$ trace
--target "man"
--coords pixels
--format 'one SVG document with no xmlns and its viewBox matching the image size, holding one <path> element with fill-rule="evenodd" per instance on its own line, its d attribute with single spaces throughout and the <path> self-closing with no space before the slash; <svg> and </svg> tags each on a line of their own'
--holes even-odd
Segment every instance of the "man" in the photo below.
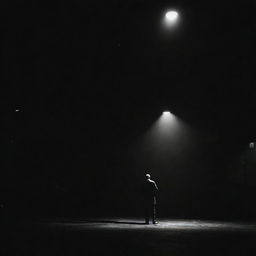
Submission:
<svg viewBox="0 0 256 256">
<path fill-rule="evenodd" d="M 156 206 L 156 197 L 158 189 L 157 185 L 156 185 L 155 181 L 151 180 L 151 178 L 150 174 L 146 174 L 146 180 L 144 181 L 143 188 L 144 205 L 145 213 L 145 223 L 149 225 L 149 221 L 150 217 L 152 218 L 152 222 L 153 224 L 157 224 L 156 219 L 155 204 Z"/>
</svg>

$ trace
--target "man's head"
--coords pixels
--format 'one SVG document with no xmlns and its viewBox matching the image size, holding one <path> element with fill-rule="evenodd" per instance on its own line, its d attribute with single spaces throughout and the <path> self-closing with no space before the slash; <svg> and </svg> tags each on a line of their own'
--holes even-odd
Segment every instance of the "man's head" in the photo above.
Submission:
<svg viewBox="0 0 256 256">
<path fill-rule="evenodd" d="M 150 179 L 151 175 L 150 177 L 150 174 L 146 174 L 146 179 Z"/>
</svg>

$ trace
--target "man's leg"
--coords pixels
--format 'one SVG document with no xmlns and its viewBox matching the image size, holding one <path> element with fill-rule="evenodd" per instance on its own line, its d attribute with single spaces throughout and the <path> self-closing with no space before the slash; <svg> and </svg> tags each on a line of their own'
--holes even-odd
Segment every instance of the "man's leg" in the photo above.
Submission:
<svg viewBox="0 0 256 256">
<path fill-rule="evenodd" d="M 150 209 L 148 203 L 145 203 L 145 205 L 144 209 L 145 213 L 144 212 L 145 216 L 145 223 L 148 224 L 149 224 L 150 211 L 149 213 Z"/>
<path fill-rule="evenodd" d="M 155 200 L 153 204 L 152 215 L 152 220 L 153 224 L 157 224 L 156 219 L 156 204 Z"/>
</svg>

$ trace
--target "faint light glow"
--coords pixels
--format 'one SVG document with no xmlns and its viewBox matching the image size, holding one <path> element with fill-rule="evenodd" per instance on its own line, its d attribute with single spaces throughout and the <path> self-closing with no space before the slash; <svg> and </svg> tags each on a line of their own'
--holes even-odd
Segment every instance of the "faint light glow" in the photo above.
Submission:
<svg viewBox="0 0 256 256">
<path fill-rule="evenodd" d="M 173 132 L 175 128 L 176 125 L 177 127 L 177 121 L 174 114 L 173 114 L 169 111 L 163 111 L 162 115 L 161 115 L 156 123 L 156 125 L 158 128 L 159 133 L 163 136 L 167 135 L 169 138 L 169 135 L 173 134 Z"/>
<path fill-rule="evenodd" d="M 165 17 L 167 21 L 172 23 L 176 21 L 177 20 L 179 15 L 178 16 L 178 12 L 174 11 L 168 11 L 165 15 Z"/>
<path fill-rule="evenodd" d="M 176 163 L 181 162 L 183 165 L 183 160 L 189 157 L 190 149 L 192 142 L 192 136 L 188 127 L 185 122 L 167 109 L 164 109 L 164 111 L 159 113 L 159 117 L 145 133 L 141 142 L 140 149 L 142 160 L 138 160 L 147 168 L 156 167 L 165 172 L 169 172 L 172 168 L 176 169 L 177 167 Z"/>
<path fill-rule="evenodd" d="M 255 142 L 250 142 L 249 144 L 249 148 L 252 149 L 256 148 L 255 147 Z"/>
<path fill-rule="evenodd" d="M 16 109 L 15 112 L 20 112 L 20 110 L 18 109 Z"/>
<path fill-rule="evenodd" d="M 172 120 L 173 118 L 174 120 L 174 115 L 169 111 L 165 111 L 161 114 L 163 115 L 159 118 L 163 121 L 165 121 L 165 123 Z"/>
<path fill-rule="evenodd" d="M 163 17 L 162 21 L 163 27 L 167 28 L 168 30 L 172 28 L 177 27 L 175 26 L 179 23 L 180 19 L 180 14 L 175 10 L 170 10 L 166 11 L 163 15 Z"/>
</svg>

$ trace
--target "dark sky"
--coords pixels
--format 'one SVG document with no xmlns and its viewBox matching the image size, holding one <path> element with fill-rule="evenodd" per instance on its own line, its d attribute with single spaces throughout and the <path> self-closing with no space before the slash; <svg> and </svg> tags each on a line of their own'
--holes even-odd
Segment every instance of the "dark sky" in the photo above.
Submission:
<svg viewBox="0 0 256 256">
<path fill-rule="evenodd" d="M 141 119 L 146 114 L 161 111 L 164 105 L 181 115 L 192 120 L 206 118 L 211 120 L 216 117 L 225 120 L 227 114 L 233 122 L 235 117 L 241 118 L 245 115 L 252 117 L 249 112 L 255 107 L 254 98 L 254 67 L 255 19 L 254 15 L 255 7 L 252 1 L 231 1 L 208 3 L 198 0 L 196 4 L 191 1 L 139 1 L 111 1 L 107 4 L 99 1 L 85 4 L 79 1 L 73 1 L 72 7 L 67 1 L 56 5 L 41 7 L 17 1 L 2 9 L 2 87 L 7 89 L 7 94 L 2 94 L 2 103 L 13 108 L 20 108 L 23 115 L 31 115 L 35 118 L 50 118 L 61 121 L 78 118 L 83 124 L 82 119 L 87 122 L 90 118 L 105 121 L 106 117 L 120 124 L 132 123 L 134 115 Z M 181 21 L 175 30 L 165 31 L 161 23 L 164 10 L 173 6 L 181 11 Z M 144 111 L 141 117 L 139 111 Z"/>
<path fill-rule="evenodd" d="M 158 1 L 131 0 L 123 1 L 64 1 L 35 6 L 35 2 L 17 1 L 2 3 L 1 14 L 1 106 L 2 122 L 1 131 L 3 159 L 6 167 L 12 162 L 13 174 L 19 169 L 28 170 L 30 176 L 34 171 L 34 178 L 47 174 L 55 176 L 79 177 L 82 168 L 90 169 L 99 174 L 101 169 L 108 170 L 129 169 L 118 161 L 159 116 L 163 110 L 167 108 L 203 134 L 216 144 L 226 143 L 239 147 L 254 138 L 256 129 L 255 114 L 256 105 L 255 96 L 255 3 L 249 0 L 233 1 Z M 180 22 L 175 29 L 165 30 L 161 24 L 165 10 L 173 7 L 180 11 Z M 126 164 L 131 162 L 126 156 Z"/>
</svg>

